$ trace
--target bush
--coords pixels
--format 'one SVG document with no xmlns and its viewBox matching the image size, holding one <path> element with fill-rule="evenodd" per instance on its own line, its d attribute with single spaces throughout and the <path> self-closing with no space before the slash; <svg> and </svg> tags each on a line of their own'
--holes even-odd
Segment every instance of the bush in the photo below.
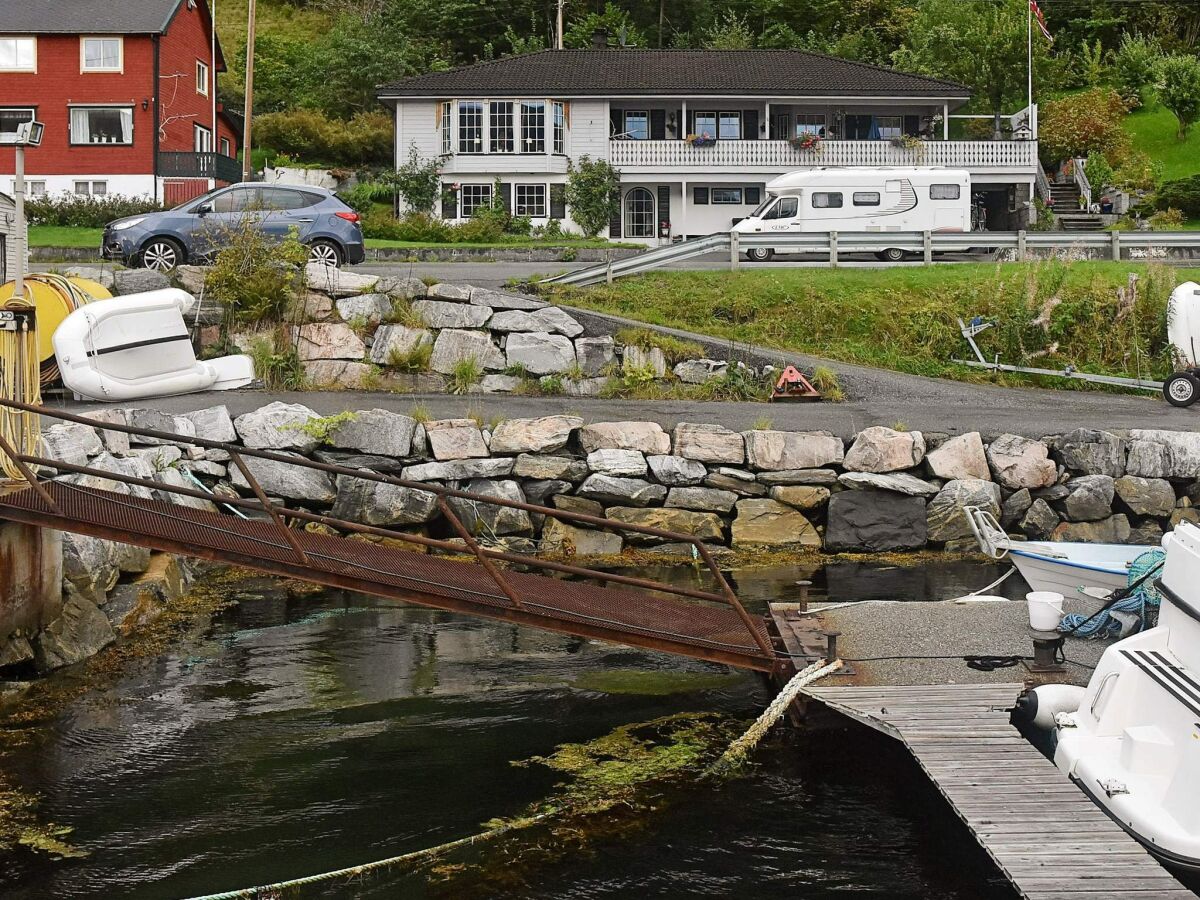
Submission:
<svg viewBox="0 0 1200 900">
<path fill-rule="evenodd" d="M 256 117 L 254 124 L 254 136 L 258 144 L 289 155 L 304 163 L 334 166 L 389 165 L 393 162 L 394 123 L 392 117 L 382 112 L 362 112 L 345 121 L 330 118 L 313 109 L 295 109 L 282 112 L 270 113 Z"/>
<path fill-rule="evenodd" d="M 1165 210 L 1173 208 L 1178 210 L 1190 217 L 1200 217 L 1200 174 L 1186 178 L 1164 183 L 1157 192 L 1155 199 L 1155 204 L 1158 209 Z"/>
<path fill-rule="evenodd" d="M 163 205 L 148 197 L 130 197 L 115 195 L 100 197 L 64 193 L 35 198 L 26 198 L 25 209 L 28 221 L 33 225 L 99 228 L 116 219 L 165 209 Z"/>
<path fill-rule="evenodd" d="M 1152 231 L 1171 231 L 1180 230 L 1186 221 L 1183 212 L 1174 208 L 1168 208 L 1150 215 L 1148 222 Z"/>
<path fill-rule="evenodd" d="M 365 216 L 362 222 L 364 236 L 369 238 L 404 241 L 435 243 L 446 243 L 453 242 L 454 226 L 425 213 L 409 213 L 398 219 L 389 214 L 378 212 L 371 212 Z"/>
<path fill-rule="evenodd" d="M 281 242 L 274 242 L 248 222 L 244 226 L 230 230 L 224 237 L 225 246 L 217 255 L 205 281 L 206 292 L 221 304 L 225 311 L 225 331 L 232 324 L 260 324 L 280 323 L 296 301 L 304 281 L 303 267 L 309 252 L 299 241 L 295 229 Z"/>
<path fill-rule="evenodd" d="M 1084 168 L 1085 175 L 1093 190 L 1100 193 L 1105 187 L 1114 185 L 1114 171 L 1103 154 L 1095 151 L 1088 154 Z"/>
<path fill-rule="evenodd" d="M 1178 124 L 1178 140 L 1184 141 L 1191 126 L 1200 116 L 1200 59 L 1190 55 L 1180 54 L 1166 57 L 1160 62 L 1159 69 L 1160 82 L 1158 92 L 1160 102 L 1176 116 Z"/>
<path fill-rule="evenodd" d="M 1114 81 L 1123 98 L 1132 105 L 1148 105 L 1152 86 L 1157 78 L 1157 68 L 1162 56 L 1162 51 L 1157 39 L 1127 33 L 1122 36 L 1120 45 L 1113 57 Z"/>
<path fill-rule="evenodd" d="M 565 199 L 571 210 L 571 217 L 583 230 L 587 237 L 597 236 L 608 224 L 617 204 L 615 197 L 620 185 L 620 172 L 603 159 L 592 160 L 586 155 L 582 155 L 576 164 L 571 164 L 565 191 Z"/>
<path fill-rule="evenodd" d="M 1046 102 L 1042 107 L 1039 130 L 1039 149 L 1044 162 L 1054 164 L 1070 158 L 1086 157 L 1093 152 L 1103 153 L 1111 163 L 1121 163 L 1129 153 L 1131 140 L 1121 123 L 1127 112 L 1127 106 L 1117 92 L 1109 88 L 1096 88 L 1056 100 Z"/>
<path fill-rule="evenodd" d="M 391 178 L 396 191 L 411 211 L 427 213 L 431 211 L 440 196 L 440 159 L 422 160 L 415 142 L 410 147 L 408 161 L 397 168 Z"/>
</svg>

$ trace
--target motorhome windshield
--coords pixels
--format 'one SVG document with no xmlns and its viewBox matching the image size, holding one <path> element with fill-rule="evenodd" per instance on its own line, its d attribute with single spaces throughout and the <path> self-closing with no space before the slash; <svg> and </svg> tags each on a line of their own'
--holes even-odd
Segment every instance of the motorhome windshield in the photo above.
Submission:
<svg viewBox="0 0 1200 900">
<path fill-rule="evenodd" d="M 798 201 L 796 197 L 782 197 L 760 217 L 764 219 L 769 219 L 792 218 L 796 216 L 798 207 Z"/>
<path fill-rule="evenodd" d="M 766 199 L 754 210 L 750 213 L 750 217 L 759 217 L 777 198 L 772 195 L 768 195 Z"/>
</svg>

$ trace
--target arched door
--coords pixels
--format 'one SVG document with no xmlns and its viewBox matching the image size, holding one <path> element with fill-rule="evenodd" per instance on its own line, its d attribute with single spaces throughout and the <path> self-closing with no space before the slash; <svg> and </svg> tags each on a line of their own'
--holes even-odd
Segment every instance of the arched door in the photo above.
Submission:
<svg viewBox="0 0 1200 900">
<path fill-rule="evenodd" d="M 653 194 L 646 188 L 637 187 L 632 189 L 625 194 L 624 213 L 624 236 L 628 238 L 653 238 L 655 233 L 655 202 Z"/>
</svg>

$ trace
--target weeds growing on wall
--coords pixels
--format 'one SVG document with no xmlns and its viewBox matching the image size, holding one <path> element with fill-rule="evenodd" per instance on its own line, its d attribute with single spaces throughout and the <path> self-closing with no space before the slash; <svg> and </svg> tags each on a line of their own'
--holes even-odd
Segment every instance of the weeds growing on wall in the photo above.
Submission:
<svg viewBox="0 0 1200 900">
<path fill-rule="evenodd" d="M 304 266 L 309 252 L 299 241 L 295 228 L 281 241 L 273 241 L 248 217 L 243 225 L 229 228 L 222 238 L 225 247 L 218 252 L 205 281 L 206 293 L 224 306 L 226 327 L 235 324 L 272 324 L 282 321 L 293 306 L 304 287 Z"/>
</svg>

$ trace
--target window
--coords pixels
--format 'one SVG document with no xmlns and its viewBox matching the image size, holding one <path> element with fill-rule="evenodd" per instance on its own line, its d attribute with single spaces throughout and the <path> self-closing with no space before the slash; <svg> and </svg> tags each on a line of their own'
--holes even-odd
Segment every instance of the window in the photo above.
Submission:
<svg viewBox="0 0 1200 900">
<path fill-rule="evenodd" d="M 0 71 L 25 72 L 36 72 L 36 37 L 2 37 L 0 41 Z"/>
<path fill-rule="evenodd" d="M 899 116 L 878 116 L 876 121 L 880 140 L 901 137 L 903 133 L 903 117 Z"/>
<path fill-rule="evenodd" d="M 711 192 L 711 199 L 713 204 L 743 204 L 743 191 L 739 186 L 737 188 L 713 188 Z"/>
<path fill-rule="evenodd" d="M 643 140 L 649 139 L 649 113 L 645 110 L 626 110 L 624 114 L 624 128 L 625 136 L 630 139 Z"/>
<path fill-rule="evenodd" d="M 33 120 L 35 116 L 35 110 L 29 106 L 20 108 L 0 108 L 0 136 L 7 135 L 15 135 L 19 125 Z"/>
<path fill-rule="evenodd" d="M 440 103 L 440 121 L 441 143 L 442 154 L 445 155 L 451 154 L 453 150 L 451 127 L 452 104 L 448 101 Z"/>
<path fill-rule="evenodd" d="M 74 181 L 74 193 L 78 195 L 91 196 L 105 196 L 107 193 L 107 181 Z"/>
<path fill-rule="evenodd" d="M 960 198 L 960 185 L 956 184 L 932 184 L 930 187 L 930 200 L 956 200 Z"/>
<path fill-rule="evenodd" d="M 218 213 L 229 213 L 252 209 L 262 208 L 262 199 L 259 191 L 242 187 L 237 187 L 216 196 L 211 201 L 212 211 Z"/>
<path fill-rule="evenodd" d="M 634 188 L 627 193 L 625 201 L 624 230 L 624 237 L 639 237 L 646 238 L 653 237 L 655 232 L 654 211 L 654 198 L 650 191 L 644 188 Z"/>
<path fill-rule="evenodd" d="M 204 62 L 197 59 L 196 66 L 196 89 L 197 93 L 207 96 L 209 93 L 209 66 Z"/>
<path fill-rule="evenodd" d="M 492 184 L 463 184 L 460 189 L 461 217 L 468 218 L 472 217 L 478 209 L 489 206 L 492 201 Z"/>
<path fill-rule="evenodd" d="M 514 212 L 515 216 L 528 216 L 534 218 L 547 217 L 547 188 L 545 184 L 517 184 L 515 188 L 515 195 L 516 203 Z"/>
<path fill-rule="evenodd" d="M 26 181 L 26 188 L 28 195 L 34 197 L 44 197 L 47 192 L 46 181 Z"/>
<path fill-rule="evenodd" d="M 133 107 L 70 107 L 70 140 L 72 144 L 133 144 Z"/>
<path fill-rule="evenodd" d="M 194 151 L 198 153 L 207 153 L 212 151 L 212 132 L 208 128 L 198 125 L 194 125 Z"/>
<path fill-rule="evenodd" d="M 843 205 L 843 195 L 839 192 L 814 192 L 812 195 L 812 208 L 841 208 Z"/>
<path fill-rule="evenodd" d="M 694 118 L 694 134 L 701 136 L 715 137 L 717 133 L 717 118 L 715 112 L 696 111 Z"/>
<path fill-rule="evenodd" d="M 566 117 L 565 103 L 556 100 L 553 104 L 553 153 L 558 154 L 565 154 L 565 137 Z"/>
<path fill-rule="evenodd" d="M 765 219 L 789 219 L 796 216 L 798 209 L 798 202 L 796 197 L 783 197 L 762 217 Z"/>
<path fill-rule="evenodd" d="M 795 124 L 795 136 L 802 136 L 808 134 L 816 135 L 822 138 L 826 137 L 826 120 L 824 115 L 820 114 L 797 114 Z"/>
<path fill-rule="evenodd" d="M 483 153 L 483 104 L 479 101 L 460 101 L 458 105 L 459 113 L 459 139 L 459 153 Z"/>
<path fill-rule="evenodd" d="M 297 210 L 313 205 L 315 195 L 305 192 L 283 188 L 269 188 L 262 191 L 262 208 L 268 210 Z"/>
<path fill-rule="evenodd" d="M 771 135 L 772 139 L 783 140 L 791 137 L 791 115 L 786 113 L 772 115 L 772 131 Z"/>
<path fill-rule="evenodd" d="M 224 156 L 231 157 L 233 156 L 231 143 L 229 138 L 222 137 L 220 140 L 220 153 Z"/>
<path fill-rule="evenodd" d="M 708 187 L 693 187 L 693 201 L 694 205 L 708 205 L 710 201 L 710 192 Z"/>
<path fill-rule="evenodd" d="M 722 140 L 737 140 L 741 139 L 741 112 L 720 112 L 719 123 L 717 137 Z"/>
<path fill-rule="evenodd" d="M 879 192 L 854 192 L 852 196 L 852 201 L 854 206 L 879 206 L 881 201 L 881 196 Z"/>
<path fill-rule="evenodd" d="M 521 105 L 521 145 L 518 152 L 527 153 L 545 153 L 545 101 L 523 101 Z"/>
<path fill-rule="evenodd" d="M 514 153 L 513 122 L 513 101 L 490 101 L 489 136 L 489 153 Z"/>
<path fill-rule="evenodd" d="M 123 39 L 119 37 L 83 37 L 81 41 L 81 72 L 121 72 L 123 67 Z"/>
<path fill-rule="evenodd" d="M 752 187 L 746 187 L 744 190 L 744 203 L 756 207 L 760 204 L 760 188 L 756 186 Z"/>
</svg>

